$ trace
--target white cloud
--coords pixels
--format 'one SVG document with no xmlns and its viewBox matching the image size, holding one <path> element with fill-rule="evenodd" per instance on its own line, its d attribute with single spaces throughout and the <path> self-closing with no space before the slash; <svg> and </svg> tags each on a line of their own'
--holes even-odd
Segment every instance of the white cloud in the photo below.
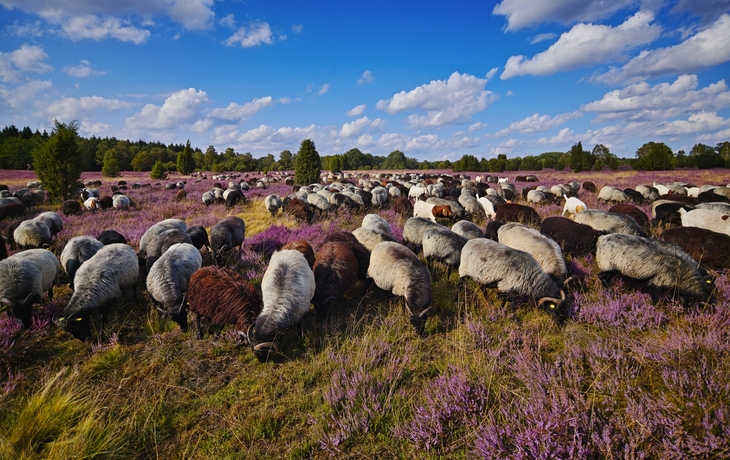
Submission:
<svg viewBox="0 0 730 460">
<path fill-rule="evenodd" d="M 103 71 L 98 71 L 92 68 L 90 62 L 87 60 L 81 60 L 78 66 L 67 66 L 62 69 L 63 72 L 71 76 L 79 78 L 83 78 L 88 77 L 94 75 L 102 75 L 106 73 Z"/>
<path fill-rule="evenodd" d="M 307 127 L 283 127 L 276 129 L 270 126 L 265 125 L 261 125 L 257 128 L 248 131 L 240 135 L 237 141 L 241 143 L 241 149 L 248 151 L 260 149 L 264 151 L 273 149 L 284 148 L 297 148 L 303 139 L 309 138 L 315 140 L 321 137 L 321 131 L 317 126 L 313 124 Z"/>
<path fill-rule="evenodd" d="M 727 12 L 730 8 L 730 0 L 699 1 L 695 0 L 679 0 L 672 11 L 676 13 L 688 11 L 694 15 L 702 18 L 704 22 L 708 23 L 713 21 Z"/>
<path fill-rule="evenodd" d="M 48 56 L 41 46 L 24 44 L 20 48 L 14 51 L 6 53 L 0 52 L 0 78 L 5 82 L 16 82 L 21 81 L 21 72 L 31 72 L 42 73 L 50 71 L 54 68 L 44 61 Z"/>
<path fill-rule="evenodd" d="M 496 73 L 498 72 L 499 68 L 500 67 L 495 67 L 491 69 L 490 70 L 486 75 L 486 79 L 488 80 L 491 80 Z"/>
<path fill-rule="evenodd" d="M 65 121 L 69 121 L 89 117 L 93 115 L 100 110 L 115 111 L 134 107 L 134 104 L 115 99 L 108 99 L 97 96 L 89 96 L 91 97 L 69 98 L 65 97 L 53 102 L 43 111 L 50 117 Z"/>
<path fill-rule="evenodd" d="M 262 44 L 272 44 L 272 32 L 268 23 L 262 22 L 264 23 L 250 23 L 248 29 L 245 27 L 240 27 L 233 35 L 224 41 L 224 44 L 231 46 L 238 44 L 244 48 L 256 46 L 260 46 Z"/>
<path fill-rule="evenodd" d="M 371 71 L 369 70 L 365 70 L 367 71 L 364 71 L 360 79 L 358 79 L 358 84 L 363 85 L 361 84 L 370 83 L 374 81 L 374 78 Z"/>
<path fill-rule="evenodd" d="M 224 17 L 219 20 L 219 24 L 220 24 L 230 29 L 235 29 L 236 22 L 235 17 L 233 14 L 228 14 L 228 15 Z"/>
<path fill-rule="evenodd" d="M 380 118 L 375 118 L 377 119 L 373 120 L 370 126 L 371 130 L 380 131 L 384 130 L 386 125 L 386 121 Z"/>
<path fill-rule="evenodd" d="M 565 24 L 582 21 L 592 21 L 609 17 L 616 12 L 635 3 L 635 0 L 615 0 L 611 1 L 599 0 L 555 0 L 545 1 L 523 0 L 504 0 L 493 8 L 493 14 L 506 16 L 508 22 L 506 30 L 510 31 L 535 26 L 545 22 L 557 22 Z"/>
<path fill-rule="evenodd" d="M 327 84 L 325 84 L 321 85 L 318 91 L 318 95 L 323 95 L 328 92 L 330 85 L 328 82 Z"/>
<path fill-rule="evenodd" d="M 366 116 L 349 123 L 344 123 L 340 131 L 339 136 L 347 138 L 352 137 L 359 136 L 364 128 L 370 125 L 370 119 Z"/>
<path fill-rule="evenodd" d="M 596 81 L 613 84 L 624 81 L 631 81 L 669 74 L 678 74 L 694 72 L 730 61 L 730 48 L 727 44 L 730 33 L 730 15 L 724 14 L 712 25 L 677 45 L 648 51 L 643 51 L 620 68 L 614 68 L 604 74 L 594 78 Z"/>
<path fill-rule="evenodd" d="M 560 114 L 553 117 L 549 115 L 540 115 L 536 113 L 521 120 L 511 123 L 509 127 L 496 132 L 493 136 L 498 137 L 507 136 L 515 132 L 527 134 L 545 131 L 559 126 L 568 121 L 581 117 L 583 113 L 578 111 L 568 113 Z"/>
<path fill-rule="evenodd" d="M 304 30 L 304 26 L 301 24 L 293 24 L 291 28 L 293 32 L 293 33 L 298 34 L 302 33 Z"/>
<path fill-rule="evenodd" d="M 712 132 L 724 128 L 730 127 L 730 120 L 725 119 L 713 112 L 701 112 L 690 115 L 687 120 L 677 120 L 665 123 L 654 132 L 658 135 L 678 136 Z"/>
<path fill-rule="evenodd" d="M 245 104 L 241 105 L 232 102 L 225 108 L 218 108 L 211 110 L 208 114 L 209 117 L 222 119 L 232 121 L 242 121 L 247 119 L 264 108 L 269 107 L 275 104 L 274 99 L 270 96 L 255 99 Z"/>
<path fill-rule="evenodd" d="M 84 133 L 89 136 L 96 136 L 100 137 L 109 132 L 112 126 L 108 124 L 101 122 L 97 122 L 93 123 L 88 121 L 82 121 L 80 125 L 80 131 Z"/>
<path fill-rule="evenodd" d="M 631 121 L 642 121 L 672 118 L 687 112 L 713 112 L 730 106 L 730 93 L 724 80 L 719 81 L 698 90 L 698 79 L 696 75 L 681 75 L 672 83 L 662 83 L 652 86 L 645 82 L 634 84 L 620 90 L 611 91 L 605 94 L 602 99 L 584 105 L 580 108 L 587 112 L 594 112 L 599 114 L 593 122 L 600 122 L 619 119 L 625 119 Z"/>
<path fill-rule="evenodd" d="M 562 128 L 555 136 L 549 137 L 544 137 L 539 139 L 536 144 L 539 145 L 563 145 L 568 146 L 580 140 L 578 135 L 569 128 Z"/>
<path fill-rule="evenodd" d="M 211 8 L 215 0 L 172 0 L 174 1 L 163 2 L 166 6 L 165 12 L 172 20 L 181 24 L 188 30 L 207 30 L 210 26 L 210 22 L 215 15 Z"/>
<path fill-rule="evenodd" d="M 558 36 L 554 33 L 542 33 L 544 34 L 539 34 L 532 38 L 530 42 L 530 44 L 535 44 L 539 43 L 543 41 L 551 40 Z"/>
<path fill-rule="evenodd" d="M 488 125 L 484 123 L 480 122 L 478 122 L 469 126 L 467 132 L 471 132 L 470 133 L 475 131 L 480 130 L 487 127 Z"/>
<path fill-rule="evenodd" d="M 84 39 L 92 39 L 98 41 L 109 37 L 138 44 L 145 42 L 150 35 L 149 31 L 136 28 L 128 21 L 113 17 L 102 18 L 90 15 L 69 18 L 61 23 L 61 27 L 71 40 L 76 41 Z"/>
<path fill-rule="evenodd" d="M 0 87 L 0 111 L 16 111 L 28 108 L 38 101 L 39 94 L 43 91 L 52 88 L 52 83 L 50 80 L 46 81 L 38 80 L 31 80 L 31 81 L 10 89 Z"/>
<path fill-rule="evenodd" d="M 132 129 L 142 129 L 146 130 L 157 129 L 167 129 L 179 127 L 181 124 L 194 123 L 199 118 L 200 114 L 201 106 L 209 101 L 207 94 L 194 88 L 179 91 L 169 96 L 161 106 L 150 104 L 145 105 L 140 112 L 126 119 L 126 127 Z"/>
<path fill-rule="evenodd" d="M 361 104 L 346 112 L 347 117 L 348 116 L 359 116 L 363 114 L 366 108 L 366 104 Z"/>
<path fill-rule="evenodd" d="M 497 97 L 490 91 L 483 90 L 488 80 L 478 78 L 470 75 L 454 72 L 447 81 L 435 80 L 407 92 L 401 91 L 388 100 L 381 100 L 377 103 L 376 107 L 389 113 L 396 113 L 401 111 L 418 109 L 426 111 L 426 115 L 422 116 L 413 114 L 408 117 L 410 127 L 441 126 L 468 122 L 473 114 L 485 110 Z"/>
<path fill-rule="evenodd" d="M 643 44 L 649 43 L 658 38 L 662 30 L 660 26 L 650 24 L 654 17 L 652 13 L 639 11 L 617 27 L 589 24 L 577 24 L 568 31 L 562 34 L 558 41 L 553 44 L 545 51 L 529 59 L 522 55 L 510 57 L 501 76 L 502 80 L 521 75 L 535 75 L 544 76 L 571 69 L 624 59 L 624 52 Z"/>
</svg>

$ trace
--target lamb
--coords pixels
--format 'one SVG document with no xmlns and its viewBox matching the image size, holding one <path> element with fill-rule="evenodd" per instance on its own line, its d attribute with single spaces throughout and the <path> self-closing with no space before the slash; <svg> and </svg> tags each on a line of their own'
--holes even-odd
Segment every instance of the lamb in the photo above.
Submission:
<svg viewBox="0 0 730 460">
<path fill-rule="evenodd" d="M 74 289 L 74 278 L 76 273 L 81 265 L 95 255 L 105 244 L 90 236 L 79 236 L 70 239 L 65 245 L 60 258 L 61 265 L 66 272 L 69 278 L 69 283 L 72 290 Z"/>
<path fill-rule="evenodd" d="M 309 268 L 304 256 L 297 250 L 283 250 L 273 253 L 261 283 L 263 308 L 248 336 L 249 342 L 257 358 L 261 361 L 265 361 L 272 349 L 276 351 L 275 338 L 278 334 L 295 325 L 300 324 L 303 316 L 309 311 L 312 298 L 314 297 L 316 285 L 313 271 Z"/>
<path fill-rule="evenodd" d="M 153 225 L 144 233 L 140 239 L 138 252 L 142 258 L 146 258 L 146 250 L 147 246 L 152 239 L 164 231 L 173 228 L 177 228 L 183 231 L 187 229 L 185 222 L 179 219 L 166 219 Z"/>
<path fill-rule="evenodd" d="M 567 197 L 561 216 L 565 216 L 567 212 L 569 215 L 576 214 L 585 210 L 588 209 L 586 204 L 582 201 L 576 197 Z"/>
<path fill-rule="evenodd" d="M 149 270 L 146 282 L 147 292 L 158 302 L 162 303 L 166 308 L 165 314 L 169 315 L 170 319 L 177 323 L 184 332 L 188 329 L 187 316 L 184 306 L 184 296 L 187 291 L 190 278 L 202 265 L 202 258 L 199 250 L 189 243 L 176 243 L 169 247 Z"/>
<path fill-rule="evenodd" d="M 516 222 L 535 227 L 540 227 L 541 219 L 538 213 L 532 207 L 513 203 L 506 203 L 498 206 L 494 220 L 506 222 Z"/>
<path fill-rule="evenodd" d="M 541 223 L 540 232 L 553 240 L 560 245 L 564 253 L 573 257 L 577 257 L 589 254 L 595 254 L 597 238 L 608 233 L 607 232 L 594 229 L 587 225 L 578 223 L 563 217 L 552 216 L 547 218 Z"/>
<path fill-rule="evenodd" d="M 361 225 L 362 228 L 367 228 L 387 235 L 392 237 L 392 234 L 390 226 L 386 219 L 381 216 L 377 214 L 368 214 L 363 217 Z"/>
<path fill-rule="evenodd" d="M 351 245 L 347 242 L 335 241 L 324 243 L 318 251 L 313 268 L 316 287 L 312 301 L 316 312 L 323 315 L 327 313 L 331 302 L 342 299 L 346 291 L 356 284 L 358 280 L 359 267 L 357 259 Z"/>
<path fill-rule="evenodd" d="M 709 209 L 696 209 L 689 211 L 680 208 L 682 226 L 689 227 L 697 227 L 728 235 L 730 235 L 730 215 Z"/>
<path fill-rule="evenodd" d="M 116 243 L 127 244 L 127 240 L 123 235 L 118 232 L 114 230 L 103 230 L 99 235 L 98 240 L 105 245 Z"/>
<path fill-rule="evenodd" d="M 596 210 L 587 210 L 574 215 L 574 222 L 585 224 L 595 229 L 605 231 L 609 233 L 621 233 L 642 236 L 647 236 L 644 231 L 633 218 L 627 215 Z"/>
<path fill-rule="evenodd" d="M 9 315 L 16 317 L 22 328 L 26 329 L 31 326 L 31 308 L 34 303 L 40 303 L 43 293 L 47 291 L 49 300 L 53 299 L 53 287 L 58 281 L 60 269 L 59 261 L 53 253 L 46 249 L 31 249 L 19 253 L 0 261 L 0 303 L 9 307 Z"/>
<path fill-rule="evenodd" d="M 197 329 L 197 337 L 202 340 L 201 317 L 207 318 L 215 325 L 232 324 L 238 332 L 248 337 L 250 329 L 254 324 L 263 307 L 261 296 L 251 283 L 235 270 L 226 267 L 208 266 L 197 270 L 191 277 L 188 284 L 187 299 L 190 312 L 196 315 Z"/>
<path fill-rule="evenodd" d="M 381 289 L 392 293 L 397 296 L 404 296 L 406 307 L 411 315 L 410 322 L 419 336 L 423 331 L 427 315 L 432 307 L 432 292 L 430 272 L 427 268 L 410 249 L 396 242 L 384 242 L 377 245 L 372 252 L 367 276 Z"/>
<path fill-rule="evenodd" d="M 236 248 L 240 249 L 245 237 L 245 222 L 240 217 L 234 216 L 228 216 L 217 223 L 211 228 L 210 237 L 211 248 L 215 256 L 218 257 L 225 251 L 229 251 Z"/>
<path fill-rule="evenodd" d="M 452 226 L 451 230 L 461 236 L 467 239 L 478 238 L 483 238 L 484 234 L 478 226 L 472 222 L 467 220 L 462 220 L 457 222 Z"/>
<path fill-rule="evenodd" d="M 527 253 L 485 238 L 469 240 L 462 250 L 459 272 L 461 286 L 467 277 L 472 279 L 483 286 L 491 286 L 496 284 L 499 293 L 510 295 L 527 296 L 533 299 L 537 299 L 537 305 L 552 314 L 556 320 L 562 321 L 567 313 L 567 307 L 565 303 L 565 293 L 549 275 L 544 272 L 534 257 Z M 503 306 L 508 301 L 506 297 Z"/>
<path fill-rule="evenodd" d="M 424 233 L 430 229 L 442 227 L 441 225 L 428 219 L 421 217 L 411 217 L 405 222 L 403 230 L 403 238 L 404 242 L 413 244 L 417 248 L 421 248 Z"/>
<path fill-rule="evenodd" d="M 643 282 L 650 288 L 653 302 L 658 301 L 658 291 L 668 291 L 678 297 L 684 305 L 710 300 L 710 283 L 697 268 L 698 264 L 686 254 L 678 255 L 677 251 L 684 252 L 676 246 L 670 250 L 664 245 L 656 244 L 655 240 L 635 235 L 617 234 L 600 236 L 597 243 L 596 261 L 600 270 L 598 277 L 607 288 L 616 274 Z"/>
<path fill-rule="evenodd" d="M 43 221 L 29 220 L 25 220 L 20 223 L 13 233 L 14 243 L 22 248 L 46 248 L 50 246 L 51 242 L 51 233 L 49 228 Z"/>
<path fill-rule="evenodd" d="M 147 246 L 146 251 L 146 260 L 145 265 L 146 271 L 148 274 L 156 261 L 170 248 L 175 244 L 182 243 L 192 244 L 192 240 L 186 231 L 181 230 L 178 228 L 172 228 L 162 232 L 151 240 Z"/>
<path fill-rule="evenodd" d="M 307 241 L 303 240 L 298 240 L 287 243 L 280 249 L 285 250 L 292 249 L 301 252 L 304 256 L 310 268 L 313 268 L 315 261 L 315 255 L 314 251 L 312 247 Z"/>
<path fill-rule="evenodd" d="M 664 231 L 660 236 L 661 239 L 681 247 L 689 256 L 706 267 L 715 270 L 721 270 L 726 268 L 730 268 L 730 236 L 699 227 L 674 227 Z"/>
<path fill-rule="evenodd" d="M 444 263 L 447 267 L 447 278 L 450 277 L 452 268 L 456 267 L 460 264 L 461 251 L 467 240 L 467 239 L 444 227 L 442 228 L 432 228 L 424 233 L 422 243 L 424 256 L 430 269 L 434 260 Z"/>
<path fill-rule="evenodd" d="M 604 186 L 600 191 L 597 199 L 599 202 L 602 201 L 616 203 L 621 203 L 629 200 L 628 196 L 621 190 L 611 186 Z"/>
<path fill-rule="evenodd" d="M 56 236 L 60 232 L 63 230 L 63 223 L 59 215 L 54 212 L 44 212 L 32 219 L 36 221 L 43 222 L 48 227 L 52 238 Z"/>
<path fill-rule="evenodd" d="M 561 248 L 555 241 L 539 232 L 538 230 L 516 223 L 510 223 L 501 227 L 498 231 L 498 242 L 515 249 L 526 252 L 534 257 L 544 272 L 551 276 L 560 286 L 567 277 L 568 272 Z"/>
<path fill-rule="evenodd" d="M 134 299 L 137 300 L 136 291 L 136 284 L 139 273 L 138 259 L 134 249 L 127 245 L 118 243 L 109 245 L 102 248 L 79 268 L 74 279 L 75 289 L 70 301 L 60 314 L 54 317 L 54 323 L 81 341 L 85 341 L 91 334 L 91 313 L 100 310 L 100 325 L 99 329 L 101 334 L 106 316 L 113 303 L 121 298 L 123 289 L 133 288 L 134 294 Z"/>
</svg>

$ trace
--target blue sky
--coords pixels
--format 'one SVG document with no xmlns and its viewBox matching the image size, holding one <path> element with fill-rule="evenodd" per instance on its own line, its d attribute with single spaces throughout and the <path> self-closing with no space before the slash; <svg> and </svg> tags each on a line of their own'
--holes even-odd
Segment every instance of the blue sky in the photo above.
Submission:
<svg viewBox="0 0 730 460">
<path fill-rule="evenodd" d="M 578 140 L 588 149 L 601 142 L 621 157 L 634 157 L 637 148 L 647 141 L 665 142 L 676 151 L 700 142 L 712 145 L 730 138 L 730 0 L 611 0 L 504 0 L 500 2 L 381 1 L 167 0 L 0 0 L 0 124 L 51 131 L 52 119 L 78 121 L 80 135 L 191 144 L 204 150 L 211 144 L 220 152 L 229 147 L 258 157 L 288 149 L 296 153 L 303 138 L 313 139 L 321 155 L 339 154 L 356 147 L 363 152 L 386 156 L 395 149 L 420 160 L 458 159 L 467 153 L 482 158 L 536 155 L 546 151 L 566 151 Z"/>
</svg>

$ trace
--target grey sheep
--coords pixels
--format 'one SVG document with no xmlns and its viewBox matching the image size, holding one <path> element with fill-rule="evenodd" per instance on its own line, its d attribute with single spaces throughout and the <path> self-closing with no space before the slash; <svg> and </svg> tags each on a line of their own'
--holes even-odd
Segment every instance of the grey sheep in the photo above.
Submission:
<svg viewBox="0 0 730 460">
<path fill-rule="evenodd" d="M 395 241 L 393 237 L 389 234 L 383 233 L 377 230 L 370 228 L 360 227 L 362 228 L 355 229 L 352 233 L 361 244 L 370 251 L 378 244 L 385 241 Z"/>
<path fill-rule="evenodd" d="M 642 236 L 647 236 L 645 232 L 632 217 L 624 214 L 614 213 L 597 210 L 586 210 L 572 216 L 575 222 L 587 225 L 596 230 L 605 231 L 609 233 L 621 233 Z"/>
<path fill-rule="evenodd" d="M 51 239 L 63 230 L 63 221 L 57 213 L 48 211 L 50 212 L 44 212 L 35 217 L 33 220 L 43 222 L 48 227 L 51 234 Z"/>
<path fill-rule="evenodd" d="M 410 322 L 418 334 L 422 333 L 428 312 L 431 310 L 432 296 L 431 277 L 428 269 L 409 248 L 395 242 L 384 242 L 377 245 L 371 253 L 370 263 L 367 276 L 381 289 L 404 298 L 406 306 L 411 315 Z"/>
<path fill-rule="evenodd" d="M 405 222 L 403 232 L 403 238 L 404 242 L 413 244 L 417 248 L 421 248 L 424 233 L 432 228 L 439 228 L 443 226 L 428 219 L 420 217 L 411 217 Z"/>
<path fill-rule="evenodd" d="M 14 243 L 22 248 L 43 248 L 48 247 L 51 243 L 51 233 L 49 228 L 43 221 L 29 220 L 25 220 L 20 223 L 13 233 Z"/>
<path fill-rule="evenodd" d="M 314 209 L 325 212 L 330 210 L 332 206 L 329 201 L 326 197 L 318 193 L 312 193 L 307 195 L 306 200 Z"/>
<path fill-rule="evenodd" d="M 144 233 L 140 239 L 138 253 L 142 258 L 146 258 L 146 250 L 147 246 L 152 239 L 164 231 L 169 229 L 176 228 L 185 231 L 187 227 L 184 221 L 172 218 L 170 219 L 166 219 L 153 225 Z"/>
<path fill-rule="evenodd" d="M 146 272 L 149 272 L 157 260 L 171 247 L 175 244 L 182 243 L 192 244 L 191 238 L 187 232 L 177 228 L 173 228 L 164 231 L 152 239 L 147 246 L 146 251 L 146 260 L 145 264 Z"/>
<path fill-rule="evenodd" d="M 207 191 L 202 194 L 202 200 L 205 205 L 208 206 L 215 203 L 216 201 L 216 197 L 213 191 Z"/>
<path fill-rule="evenodd" d="M 558 243 L 541 233 L 537 230 L 517 223 L 508 223 L 498 229 L 498 242 L 515 249 L 526 252 L 534 257 L 544 272 L 553 277 L 559 284 L 567 278 L 568 272 L 562 251 Z"/>
<path fill-rule="evenodd" d="M 467 239 L 478 238 L 484 238 L 484 233 L 478 226 L 472 222 L 467 220 L 461 220 L 452 225 L 451 230 L 456 233 Z"/>
<path fill-rule="evenodd" d="M 439 206 L 449 206 L 453 215 L 457 219 L 463 219 L 465 215 L 466 211 L 464 207 L 458 202 L 436 197 L 430 197 L 426 199 L 427 203 L 433 204 Z"/>
<path fill-rule="evenodd" d="M 367 228 L 386 234 L 392 238 L 391 228 L 386 219 L 381 216 L 377 214 L 368 214 L 363 217 L 361 225 L 362 228 Z"/>
<path fill-rule="evenodd" d="M 667 291 L 676 296 L 685 304 L 710 301 L 711 289 L 711 280 L 707 279 L 698 268 L 699 264 L 677 246 L 661 241 L 633 235 L 619 234 L 612 234 L 598 237 L 596 259 L 600 272 L 597 276 L 607 288 L 614 276 L 618 274 L 644 283 L 650 288 L 653 301 L 658 301 L 658 291 Z"/>
<path fill-rule="evenodd" d="M 558 320 L 562 320 L 566 314 L 565 293 L 549 275 L 544 272 L 535 258 L 526 252 L 511 248 L 493 240 L 476 238 L 468 241 L 462 250 L 459 272 L 461 285 L 467 276 L 483 286 L 491 286 L 496 284 L 498 291 L 508 296 L 513 295 L 527 296 L 536 300 L 538 306 L 545 309 Z"/>
<path fill-rule="evenodd" d="M 384 207 L 387 203 L 390 195 L 387 188 L 380 186 L 376 186 L 371 191 L 372 196 L 371 203 L 378 208 Z"/>
<path fill-rule="evenodd" d="M 606 202 L 621 203 L 629 200 L 626 194 L 621 190 L 611 186 L 604 186 L 600 191 L 597 200 L 600 201 L 602 200 Z"/>
<path fill-rule="evenodd" d="M 79 236 L 70 239 L 65 245 L 60 258 L 61 265 L 64 269 L 69 277 L 70 288 L 74 290 L 74 278 L 76 273 L 81 265 L 95 255 L 104 245 L 102 242 L 91 236 Z"/>
<path fill-rule="evenodd" d="M 245 238 L 245 223 L 240 217 L 234 216 L 228 216 L 217 223 L 211 228 L 210 237 L 211 248 L 215 256 L 218 257 L 225 251 L 240 248 Z"/>
<path fill-rule="evenodd" d="M 165 313 L 185 331 L 188 329 L 187 313 L 184 307 L 184 296 L 187 291 L 189 279 L 202 265 L 202 258 L 199 250 L 189 243 L 176 243 L 169 247 L 149 270 L 146 282 L 147 290 L 152 297 L 166 307 Z"/>
<path fill-rule="evenodd" d="M 9 314 L 17 318 L 21 326 L 26 329 L 31 326 L 31 308 L 34 303 L 40 303 L 44 291 L 48 293 L 49 300 L 53 299 L 53 287 L 57 282 L 59 277 L 60 265 L 58 260 L 52 252 L 46 249 L 30 249 L 16 254 L 6 259 L 0 261 L 0 303 L 9 307 Z"/>
<path fill-rule="evenodd" d="M 76 273 L 74 280 L 75 290 L 69 302 L 60 314 L 54 317 L 54 323 L 81 341 L 85 341 L 91 334 L 91 314 L 95 311 L 100 310 L 100 334 L 108 311 L 114 302 L 121 299 L 123 290 L 133 288 L 136 302 L 136 284 L 139 274 L 139 268 L 137 256 L 133 248 L 125 244 L 115 243 L 103 247 L 90 259 L 83 264 Z"/>
<path fill-rule="evenodd" d="M 314 275 L 302 253 L 296 250 L 284 250 L 273 253 L 261 283 L 263 308 L 248 336 L 249 341 L 257 358 L 264 362 L 272 350 L 277 350 L 274 342 L 276 335 L 285 330 L 300 323 L 302 318 L 309 310 L 316 287 Z"/>
<path fill-rule="evenodd" d="M 447 267 L 447 278 L 450 277 L 452 268 L 459 266 L 462 248 L 468 240 L 447 228 L 443 227 L 430 229 L 424 233 L 422 242 L 423 254 L 427 261 L 429 269 L 431 268 L 434 260 L 444 263 Z"/>
</svg>

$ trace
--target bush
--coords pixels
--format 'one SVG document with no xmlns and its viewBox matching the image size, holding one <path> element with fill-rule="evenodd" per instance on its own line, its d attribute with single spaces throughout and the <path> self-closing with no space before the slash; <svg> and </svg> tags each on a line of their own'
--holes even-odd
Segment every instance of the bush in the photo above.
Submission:
<svg viewBox="0 0 730 460">
<path fill-rule="evenodd" d="M 81 173 L 84 167 L 83 154 L 79 148 L 78 128 L 74 121 L 67 124 L 54 120 L 54 128 L 49 140 L 33 152 L 34 163 L 36 172 L 44 187 L 53 198 L 67 200 L 77 195 Z"/>
<path fill-rule="evenodd" d="M 150 173 L 150 178 L 154 180 L 163 180 L 167 178 L 165 172 L 165 168 L 161 161 L 157 160 L 154 164 Z"/>
<path fill-rule="evenodd" d="M 302 141 L 295 162 L 295 183 L 302 185 L 306 185 L 320 182 L 321 164 L 321 160 L 314 143 L 311 139 L 306 139 Z"/>
</svg>

